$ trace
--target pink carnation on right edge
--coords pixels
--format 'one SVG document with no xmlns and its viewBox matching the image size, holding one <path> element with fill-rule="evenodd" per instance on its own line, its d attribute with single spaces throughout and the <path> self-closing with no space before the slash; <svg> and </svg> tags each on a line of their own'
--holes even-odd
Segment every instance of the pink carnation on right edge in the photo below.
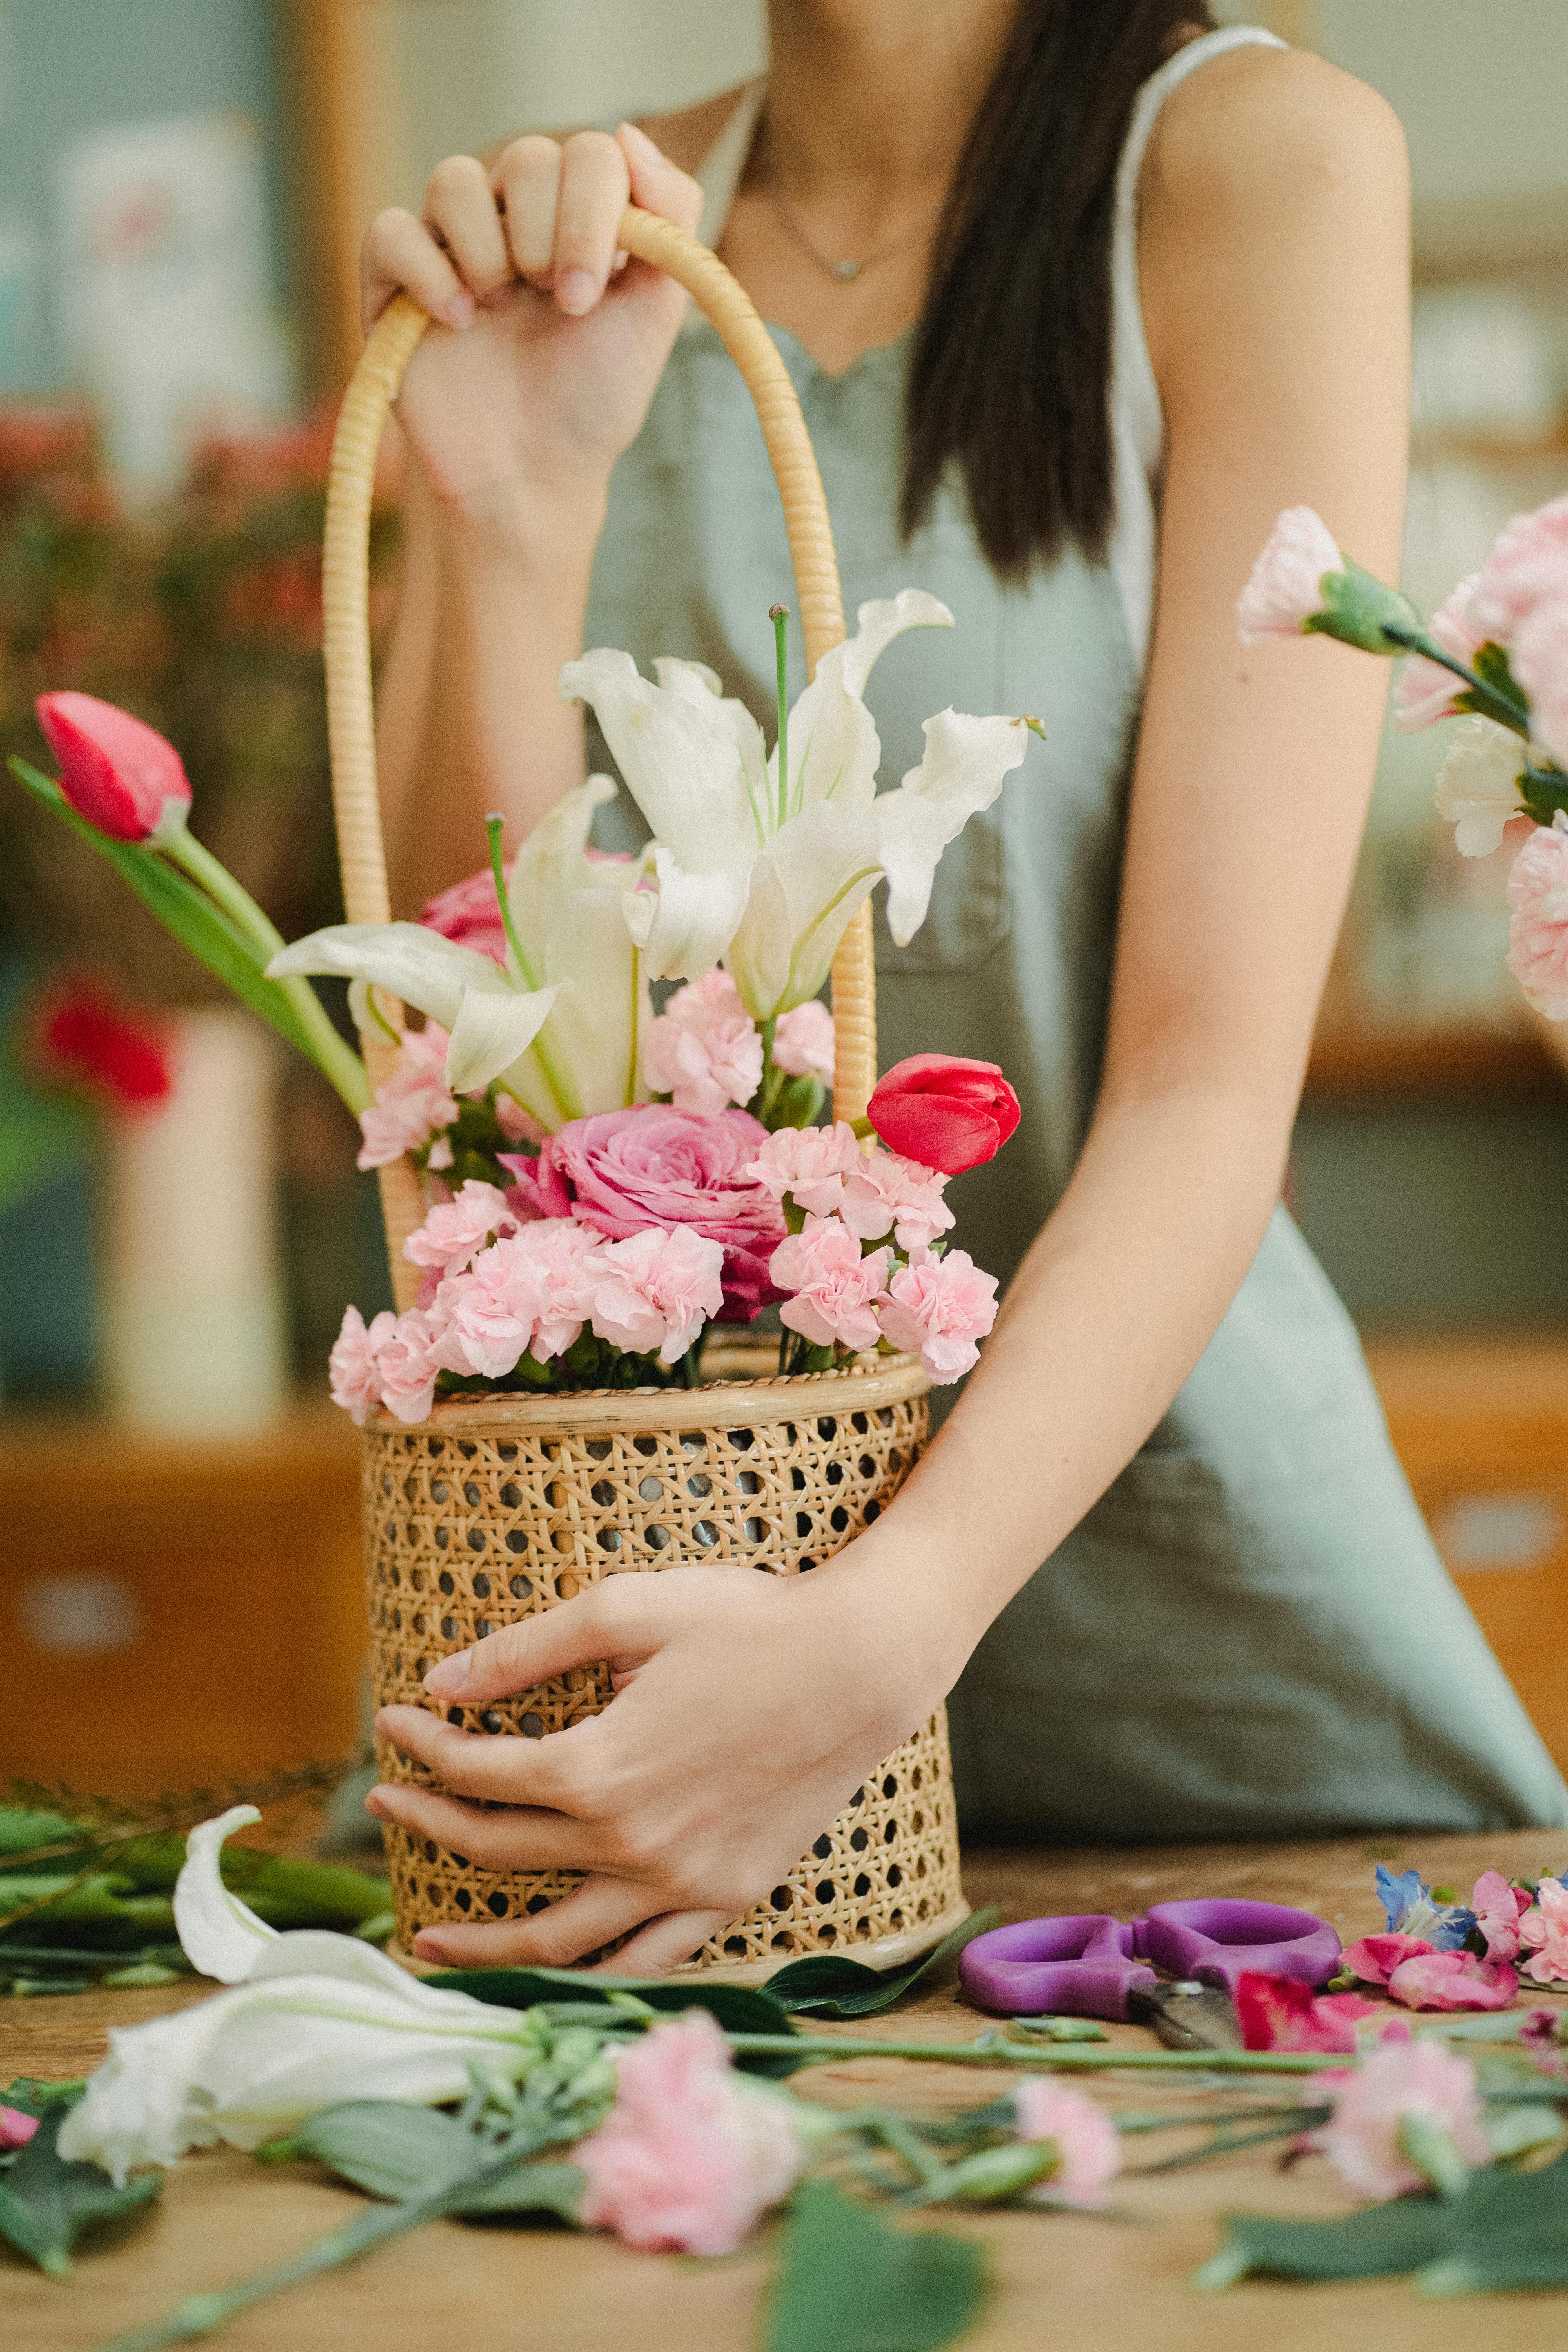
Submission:
<svg viewBox="0 0 1568 2352">
<path fill-rule="evenodd" d="M 881 1335 L 896 1349 L 919 1355 L 926 1370 L 937 1384 L 946 1384 L 964 1375 L 978 1360 L 978 1341 L 991 1331 L 997 1315 L 997 1278 L 976 1268 L 967 1252 L 953 1249 L 939 1258 L 920 1251 L 892 1276 L 880 1314 Z"/>
<path fill-rule="evenodd" d="M 1552 827 L 1536 827 L 1517 854 L 1507 886 L 1510 941 L 1507 962 L 1530 1003 L 1551 1020 L 1568 1019 L 1568 831 L 1560 814 Z"/>
</svg>

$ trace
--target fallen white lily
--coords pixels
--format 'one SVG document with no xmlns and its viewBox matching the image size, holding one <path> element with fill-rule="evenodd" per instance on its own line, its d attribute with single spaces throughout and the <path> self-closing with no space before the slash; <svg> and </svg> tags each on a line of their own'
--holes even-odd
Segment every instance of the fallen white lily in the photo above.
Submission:
<svg viewBox="0 0 1568 2352">
<path fill-rule="evenodd" d="M 893 792 L 875 792 L 881 743 L 861 695 L 872 664 L 894 636 L 913 626 L 952 626 L 952 614 L 931 594 L 909 590 L 859 608 L 857 635 L 827 653 L 787 718 L 786 773 L 743 703 L 723 697 L 721 679 L 703 664 L 665 657 L 656 662 L 657 686 L 642 677 L 629 654 L 600 648 L 563 667 L 561 694 L 592 704 L 610 749 L 655 837 L 651 878 L 621 907 L 650 979 L 697 979 L 722 960 L 752 1018 L 762 1024 L 818 994 L 847 923 L 881 877 L 889 880 L 888 919 L 895 940 L 904 945 L 925 919 L 937 860 L 971 815 L 990 805 L 1026 752 L 1027 719 L 942 713 L 925 722 L 926 754 Z"/>
<path fill-rule="evenodd" d="M 175 2014 L 110 2032 L 110 2051 L 59 2130 L 60 2156 L 100 2165 L 119 2186 L 140 2166 L 171 2164 L 184 2149 L 220 2141 L 248 2150 L 325 2108 L 357 2098 L 436 2104 L 461 2098 L 469 2087 L 469 2061 L 510 2080 L 523 2078 L 543 2053 L 527 2015 L 424 1983 L 371 1944 L 314 1928 L 281 1935 L 262 1922 L 224 1885 L 219 1873 L 220 1846 L 230 1831 L 260 1817 L 253 1807 L 240 1806 L 192 1832 L 174 1900 L 180 1941 L 194 1967 L 232 1988 Z"/>
</svg>

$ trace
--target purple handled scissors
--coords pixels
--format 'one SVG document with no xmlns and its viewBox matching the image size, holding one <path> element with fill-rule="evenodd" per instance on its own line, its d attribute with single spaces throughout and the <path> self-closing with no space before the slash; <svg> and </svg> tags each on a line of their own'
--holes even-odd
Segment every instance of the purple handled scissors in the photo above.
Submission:
<svg viewBox="0 0 1568 2352">
<path fill-rule="evenodd" d="M 960 1980 L 970 1998 L 985 2009 L 1009 2014 L 1069 2014 L 1152 2022 L 1163 2040 L 1177 2037 L 1177 2046 L 1235 2046 L 1239 2041 L 1233 2007 L 1237 1977 L 1246 1971 L 1286 1976 L 1317 1988 L 1335 1973 L 1342 1949 L 1335 1928 L 1311 1913 L 1263 1902 L 1217 1897 L 1162 1904 L 1129 1924 L 1105 1915 L 1075 1915 L 1021 1922 L 982 1934 L 963 1949 Z"/>
</svg>

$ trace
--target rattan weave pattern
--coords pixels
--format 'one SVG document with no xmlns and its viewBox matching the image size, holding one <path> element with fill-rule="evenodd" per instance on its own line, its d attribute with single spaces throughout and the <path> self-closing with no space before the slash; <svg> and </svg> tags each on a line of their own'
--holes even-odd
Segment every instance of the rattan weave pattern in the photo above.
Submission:
<svg viewBox="0 0 1568 2352">
<path fill-rule="evenodd" d="M 788 1574 L 805 1571 L 861 1534 L 906 1477 L 927 1435 L 926 1381 L 917 1362 L 902 1360 L 870 1370 L 670 1391 L 438 1406 L 430 1423 L 411 1429 L 377 1415 L 364 1431 L 363 1476 L 373 1687 L 377 1705 L 426 1703 L 421 1677 L 436 1659 L 515 1619 L 569 1599 L 595 1579 L 700 1560 Z M 908 1938 L 962 1906 L 945 1717 L 941 1713 L 895 1752 L 767 1902 L 704 1947 L 702 1964 L 731 1967 Z M 575 1873 L 493 1874 L 393 1827 L 387 1847 L 401 1944 L 437 1921 L 480 1921 L 539 1910 L 580 1883 Z M 605 1671 L 585 1667 L 479 1715 L 453 1706 L 447 1719 L 468 1729 L 542 1737 L 600 1710 L 611 1696 Z M 377 1742 L 384 1777 L 429 1784 L 431 1776 L 385 1742 Z"/>
</svg>

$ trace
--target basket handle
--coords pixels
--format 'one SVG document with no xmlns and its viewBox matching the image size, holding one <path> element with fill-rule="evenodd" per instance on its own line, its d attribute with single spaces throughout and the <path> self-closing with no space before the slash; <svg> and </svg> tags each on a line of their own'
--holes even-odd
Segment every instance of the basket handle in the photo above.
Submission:
<svg viewBox="0 0 1568 2352">
<path fill-rule="evenodd" d="M 386 922 L 390 912 L 377 777 L 368 613 L 370 521 L 376 459 L 384 423 L 410 359 L 431 320 L 411 297 L 400 293 L 375 324 L 344 395 L 331 451 L 323 551 L 323 640 L 333 802 L 346 915 L 352 923 Z M 820 475 L 793 384 L 776 348 L 743 289 L 713 253 L 662 217 L 628 205 L 618 226 L 620 246 L 674 278 L 693 297 L 719 332 L 753 400 L 781 499 L 793 562 L 808 675 L 845 634 L 837 567 Z M 850 921 L 832 967 L 832 994 L 836 1040 L 835 1117 L 860 1118 L 876 1078 L 875 986 L 869 905 Z M 426 1214 L 417 1172 L 406 1157 L 379 1173 L 394 1291 L 400 1309 L 412 1304 L 418 1275 L 402 1255 L 402 1244 Z M 373 1089 L 388 1076 L 396 1047 L 375 1032 L 361 1038 Z"/>
</svg>

